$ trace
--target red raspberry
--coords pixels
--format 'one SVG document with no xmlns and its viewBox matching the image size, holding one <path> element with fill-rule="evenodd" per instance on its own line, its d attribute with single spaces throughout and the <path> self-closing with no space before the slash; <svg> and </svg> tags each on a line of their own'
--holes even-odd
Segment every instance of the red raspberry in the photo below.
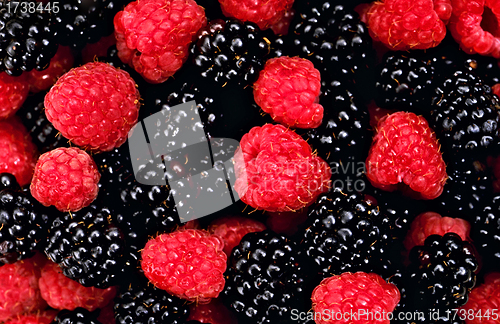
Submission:
<svg viewBox="0 0 500 324">
<path fill-rule="evenodd" d="M 30 183 L 38 155 L 37 150 L 31 139 L 30 135 L 18 117 L 15 116 L 4 121 L 0 121 L 0 173 L 7 172 L 13 174 L 16 178 L 17 182 L 22 186 Z"/>
<path fill-rule="evenodd" d="M 465 311 L 465 314 L 470 314 L 472 313 L 476 316 L 465 317 L 465 324 L 499 324 L 498 315 L 498 311 L 500 304 L 500 273 L 494 272 L 486 275 L 483 284 L 474 288 L 469 294 L 467 303 L 459 309 L 459 314 Z"/>
<path fill-rule="evenodd" d="M 437 213 L 433 212 L 426 212 L 418 216 L 412 221 L 410 229 L 407 234 L 404 241 L 404 245 L 407 251 L 409 251 L 415 246 L 423 246 L 426 238 L 430 235 L 436 234 L 441 236 L 447 233 L 452 232 L 458 234 L 463 241 L 470 241 L 469 235 L 470 231 L 470 224 L 466 220 L 458 218 L 444 217 Z"/>
<path fill-rule="evenodd" d="M 51 59 L 49 67 L 46 69 L 41 71 L 33 70 L 27 73 L 27 79 L 29 83 L 30 89 L 31 92 L 36 93 L 47 90 L 56 83 L 57 79 L 72 68 L 74 63 L 74 58 L 70 48 L 65 46 L 59 46 L 58 50 L 53 58 Z"/>
<path fill-rule="evenodd" d="M 188 321 L 197 321 L 201 323 L 220 324 L 238 324 L 237 320 L 234 314 L 226 308 L 227 307 L 217 299 L 213 299 L 209 304 L 194 304 L 194 303 L 190 305 L 190 311 Z"/>
<path fill-rule="evenodd" d="M 101 308 L 99 315 L 97 319 L 99 323 L 104 324 L 116 324 L 115 318 L 114 307 L 114 303 L 112 300 L 109 304 Z"/>
<path fill-rule="evenodd" d="M 292 7 L 294 0 L 245 0 L 241 1 L 235 0 L 219 0 L 223 14 L 228 17 L 233 17 L 242 21 L 250 21 L 256 23 L 262 31 L 263 30 L 270 28 L 274 25 L 279 24 L 286 14 Z"/>
<path fill-rule="evenodd" d="M 341 324 L 368 324 L 379 323 L 390 324 L 389 319 L 382 317 L 383 312 L 387 313 L 393 311 L 400 299 L 400 292 L 395 286 L 384 281 L 379 275 L 372 273 L 368 274 L 363 272 L 351 273 L 345 273 L 324 279 L 314 290 L 312 295 L 313 309 L 315 314 L 320 315 L 315 319 L 315 323 L 320 324 L 328 324 L 332 323 Z M 372 315 L 366 316 L 350 317 L 351 311 L 355 316 L 360 310 Z"/>
<path fill-rule="evenodd" d="M 500 192 L 500 155 L 496 157 L 490 156 L 487 160 L 488 166 L 492 169 L 493 175 L 492 179 L 493 183 L 493 188 L 494 192 Z"/>
<path fill-rule="evenodd" d="M 139 94 L 134 81 L 127 72 L 115 68 L 107 64 L 96 62 L 83 65 L 68 72 L 60 78 L 47 94 L 44 101 L 47 118 L 61 134 L 75 144 L 93 151 L 109 151 L 123 144 L 126 140 L 130 129 L 136 124 L 140 105 L 139 100 Z"/>
<path fill-rule="evenodd" d="M 12 319 L 5 322 L 4 324 L 51 324 L 53 320 L 57 314 L 57 311 L 51 310 L 44 311 L 34 313 L 19 315 Z"/>
<path fill-rule="evenodd" d="M 97 58 L 102 57 L 106 57 L 107 55 L 108 49 L 112 46 L 116 44 L 116 39 L 114 34 L 103 37 L 95 43 L 88 43 L 82 50 L 82 59 L 83 63 L 94 62 Z"/>
<path fill-rule="evenodd" d="M 446 169 L 435 134 L 430 128 L 426 120 L 421 116 L 406 112 L 397 112 L 380 119 L 366 163 L 366 174 L 372 185 L 383 190 L 392 191 L 398 189 L 398 184 L 403 183 L 409 186 L 413 194 L 422 199 L 434 199 L 441 194 L 447 178 Z M 404 185 L 402 189 L 408 189 Z"/>
<path fill-rule="evenodd" d="M 453 10 L 451 19 L 449 24 L 449 28 L 455 40 L 459 43 L 461 48 L 466 52 L 470 54 L 478 54 L 500 58 L 500 35 L 498 32 L 500 13 L 500 2 L 492 0 L 452 0 L 452 4 Z"/>
<path fill-rule="evenodd" d="M 34 312 L 45 309 L 47 305 L 41 295 L 38 282 L 40 275 L 40 268 L 46 260 L 40 253 L 31 258 L 4 265 L 0 267 L 0 323 L 17 315 Z"/>
<path fill-rule="evenodd" d="M 315 128 L 321 125 L 323 116 L 323 107 L 318 103 L 321 86 L 321 80 L 320 73 L 309 60 L 296 57 L 292 58 L 288 57 L 281 57 L 268 60 L 255 83 L 253 92 L 255 101 L 262 109 L 265 112 L 270 114 L 274 121 L 290 127 L 305 128 Z"/>
<path fill-rule="evenodd" d="M 88 206 L 97 196 L 99 190 L 98 185 L 100 177 L 97 166 L 92 158 L 84 151 L 74 148 L 58 148 L 41 155 L 37 162 L 30 188 L 32 196 L 45 206 L 49 206 L 54 205 L 59 211 L 77 211 L 84 207 Z"/>
<path fill-rule="evenodd" d="M 326 162 L 312 153 L 312 149 L 305 140 L 297 134 L 281 125 L 267 124 L 261 127 L 255 127 L 242 137 L 240 145 L 235 154 L 235 167 L 237 179 L 234 187 L 242 201 L 254 208 L 273 212 L 294 211 L 312 204 L 320 194 L 327 191 L 330 185 L 331 171 Z"/>
<path fill-rule="evenodd" d="M 142 259 L 141 266 L 147 278 L 158 288 L 166 290 L 167 292 L 180 298 L 204 304 L 209 303 L 212 298 L 216 298 L 223 289 L 225 282 L 223 273 L 226 269 L 227 256 L 223 251 L 224 244 L 221 238 L 200 230 L 178 230 L 171 233 L 160 235 L 148 242 L 142 252 Z"/>
<path fill-rule="evenodd" d="M 123 62 L 130 65 L 150 83 L 160 83 L 165 81 L 177 71 L 187 59 L 189 52 L 189 45 L 195 38 L 197 33 L 207 22 L 203 8 L 197 5 L 194 0 L 142 0 L 132 2 L 126 6 L 124 10 L 119 12 L 114 18 L 115 34 L 117 41 L 118 55 Z"/>
<path fill-rule="evenodd" d="M 117 291 L 115 287 L 110 287 L 105 289 L 101 289 L 94 287 L 85 287 L 73 280 L 65 276 L 57 264 L 50 261 L 42 268 L 39 282 L 41 295 L 51 308 L 60 310 L 64 309 L 73 310 L 78 307 L 86 308 L 90 312 L 107 305 L 115 296 Z"/>
<path fill-rule="evenodd" d="M 277 35 L 287 35 L 288 33 L 289 27 L 292 21 L 295 16 L 295 11 L 292 7 L 292 9 L 288 10 L 281 19 L 277 22 L 270 26 L 270 29 Z"/>
<path fill-rule="evenodd" d="M 219 236 L 224 241 L 224 247 L 223 251 L 229 256 L 232 252 L 233 248 L 239 244 L 241 240 L 246 234 L 254 232 L 260 232 L 266 229 L 265 225 L 255 220 L 239 216 L 225 216 L 214 221 L 209 225 L 208 230 L 211 234 Z"/>
<path fill-rule="evenodd" d="M 29 84 L 24 74 L 20 76 L 16 77 L 10 76 L 4 72 L 0 72 L 0 120 L 5 119 L 9 117 L 14 115 L 16 111 L 20 108 L 28 96 L 29 90 Z"/>
<path fill-rule="evenodd" d="M 307 214 L 308 210 L 307 208 L 302 208 L 301 210 L 294 212 L 268 212 L 268 217 L 266 221 L 267 227 L 276 233 L 288 235 L 290 236 L 296 233 L 299 229 L 300 225 L 304 223 L 307 220 L 308 216 Z"/>
<path fill-rule="evenodd" d="M 422 0 L 386 0 L 382 2 L 375 2 L 367 13 L 369 32 L 373 39 L 382 42 L 391 50 L 403 50 L 426 49 L 437 46 L 444 38 L 446 34 L 446 28 L 445 24 L 439 15 L 446 17 L 445 10 L 442 1 Z"/>
</svg>

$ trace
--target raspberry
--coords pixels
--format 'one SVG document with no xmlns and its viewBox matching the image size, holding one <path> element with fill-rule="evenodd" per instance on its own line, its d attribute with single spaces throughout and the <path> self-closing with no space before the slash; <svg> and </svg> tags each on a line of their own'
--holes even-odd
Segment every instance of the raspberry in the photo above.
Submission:
<svg viewBox="0 0 500 324">
<path fill-rule="evenodd" d="M 398 183 L 404 183 L 412 190 L 411 194 L 423 199 L 434 199 L 442 193 L 445 182 L 447 178 L 446 169 L 435 134 L 430 128 L 426 120 L 421 116 L 406 112 L 397 112 L 380 119 L 366 163 L 366 174 L 372 185 L 383 190 L 392 191 L 398 189 Z"/>
<path fill-rule="evenodd" d="M 209 304 L 204 304 L 200 305 L 192 304 L 190 306 L 190 311 L 188 319 L 189 320 L 197 321 L 201 323 L 222 324 L 238 324 L 237 320 L 232 312 L 217 299 L 213 299 Z"/>
<path fill-rule="evenodd" d="M 393 311 L 400 299 L 400 292 L 395 286 L 384 281 L 379 275 L 372 273 L 368 274 L 363 272 L 350 273 L 345 273 L 324 279 L 314 290 L 312 295 L 313 309 L 315 314 L 322 314 L 319 318 L 314 321 L 318 324 L 342 323 L 357 324 L 379 323 L 390 324 L 389 319 L 382 317 L 383 312 L 387 313 Z M 374 313 L 372 317 L 365 317 L 361 316 L 355 317 L 350 317 L 351 311 L 354 315 L 361 309 L 368 313 Z M 339 321 L 340 316 L 334 317 L 339 314 L 345 315 Z"/>
<path fill-rule="evenodd" d="M 293 211 L 298 210 L 313 203 L 320 194 L 328 190 L 330 183 L 331 171 L 325 161 L 312 153 L 312 149 L 305 140 L 297 134 L 281 125 L 267 124 L 261 127 L 255 127 L 242 137 L 239 148 L 235 151 L 235 167 L 237 179 L 234 187 L 242 201 L 254 208 L 274 212 Z"/>
<path fill-rule="evenodd" d="M 470 54 L 478 54 L 500 58 L 500 35 L 498 32 L 499 25 L 497 20 L 500 16 L 498 13 L 500 9 L 500 3 L 492 0 L 452 0 L 452 4 L 453 10 L 449 25 L 449 28 L 453 37 L 460 45 L 461 49 Z"/>
<path fill-rule="evenodd" d="M 29 84 L 27 80 L 25 74 L 17 77 L 6 75 L 8 74 L 4 72 L 0 72 L 0 119 L 5 119 L 15 114 L 15 113 L 22 105 L 28 96 L 29 88 Z"/>
<path fill-rule="evenodd" d="M 196 34 L 207 22 L 203 8 L 197 5 L 194 0 L 143 0 L 131 2 L 114 17 L 115 32 L 120 59 L 135 69 L 147 81 L 151 83 L 161 83 L 165 81 L 177 71 L 187 59 L 189 52 L 189 46 L 196 36 Z"/>
<path fill-rule="evenodd" d="M 33 70 L 27 73 L 27 79 L 29 83 L 30 91 L 36 93 L 47 90 L 53 85 L 55 84 L 58 78 L 72 68 L 74 62 L 74 58 L 69 47 L 63 46 L 59 46 L 58 50 L 53 58 L 51 59 L 49 67 L 46 69 L 41 71 Z"/>
<path fill-rule="evenodd" d="M 294 2 L 294 0 L 246 0 L 242 1 L 234 0 L 219 0 L 223 14 L 228 17 L 233 17 L 242 21 L 250 21 L 256 23 L 262 31 L 263 30 L 267 29 L 279 24 L 284 19 Z"/>
<path fill-rule="evenodd" d="M 295 212 L 268 212 L 268 217 L 266 221 L 267 227 L 276 233 L 281 234 L 290 235 L 290 236 L 296 233 L 301 225 L 308 219 L 308 208 L 304 208 Z"/>
<path fill-rule="evenodd" d="M 147 278 L 158 288 L 163 289 L 174 296 L 191 301 L 196 301 L 201 304 L 209 303 L 212 298 L 216 298 L 223 289 L 225 281 L 223 274 L 226 269 L 227 256 L 223 251 L 224 243 L 218 236 L 214 236 L 205 231 L 199 230 L 178 230 L 172 233 L 160 235 L 148 242 L 142 252 L 142 259 L 141 266 Z"/>
<path fill-rule="evenodd" d="M 30 183 L 38 154 L 35 146 L 32 141 L 30 135 L 17 117 L 14 117 L 4 121 L 0 121 L 0 172 L 3 173 L 5 172 L 13 174 L 21 187 L 29 183 Z"/>
<path fill-rule="evenodd" d="M 47 310 L 45 311 L 41 311 L 34 313 L 19 315 L 5 322 L 4 324 L 51 324 L 53 320 L 57 314 L 57 312 L 53 310 Z"/>
<path fill-rule="evenodd" d="M 98 185 L 100 177 L 97 166 L 92 158 L 86 152 L 76 148 L 58 148 L 41 155 L 36 165 L 30 189 L 32 196 L 45 206 L 49 206 L 54 205 L 59 211 L 77 211 L 89 205 L 97 196 L 99 190 Z"/>
<path fill-rule="evenodd" d="M 103 57 L 107 57 L 108 49 L 112 46 L 116 44 L 116 39 L 114 34 L 103 37 L 96 43 L 88 43 L 82 50 L 82 62 L 87 63 L 92 62 L 96 60 L 96 58 Z"/>
<path fill-rule="evenodd" d="M 208 230 L 211 234 L 219 236 L 224 241 L 224 247 L 223 251 L 228 255 L 230 255 L 234 247 L 238 245 L 243 237 L 247 234 L 253 232 L 259 232 L 266 229 L 265 225 L 255 220 L 239 216 L 225 216 L 214 221 L 209 225 Z"/>
<path fill-rule="evenodd" d="M 260 73 L 258 80 L 254 84 L 254 90 L 253 90 L 255 102 L 261 107 L 263 111 L 270 114 L 274 121 L 290 127 L 305 128 L 315 128 L 321 125 L 323 117 L 323 107 L 318 103 L 321 86 L 321 78 L 320 73 L 309 60 L 296 57 L 292 58 L 288 57 L 281 57 L 268 60 L 264 68 Z"/>
<path fill-rule="evenodd" d="M 14 316 L 24 313 L 34 312 L 46 308 L 46 302 L 43 300 L 40 292 L 38 280 L 40 276 L 40 267 L 46 259 L 38 253 L 36 256 L 10 264 L 4 265 L 0 267 L 0 323 Z"/>
<path fill-rule="evenodd" d="M 112 300 L 109 304 L 101 308 L 99 315 L 97 319 L 101 324 L 116 324 L 114 313 L 114 303 Z"/>
<path fill-rule="evenodd" d="M 446 18 L 448 14 L 446 13 L 449 8 L 443 1 L 421 0 L 386 0 L 383 2 L 374 2 L 367 13 L 369 32 L 373 39 L 380 41 L 392 50 L 404 50 L 427 49 L 437 46 L 444 38 L 446 34 L 446 27 L 441 17 Z"/>
<path fill-rule="evenodd" d="M 444 217 L 437 213 L 433 212 L 426 212 L 421 214 L 414 219 L 404 241 L 404 245 L 407 251 L 409 251 L 415 246 L 423 246 L 426 238 L 431 235 L 436 234 L 441 236 L 447 233 L 452 232 L 458 234 L 463 241 L 470 241 L 469 235 L 470 233 L 470 224 L 466 220 L 458 218 Z"/>
<path fill-rule="evenodd" d="M 41 270 L 41 275 L 39 282 L 41 295 L 51 308 L 60 310 L 64 309 L 73 310 L 78 307 L 84 308 L 91 312 L 108 304 L 115 296 L 117 291 L 115 287 L 110 287 L 105 289 L 101 289 L 93 287 L 85 287 L 77 282 L 66 277 L 56 263 L 48 261 Z"/>
<path fill-rule="evenodd" d="M 494 324 L 499 322 L 495 314 L 500 304 L 500 273 L 494 272 L 485 276 L 485 280 L 483 284 L 473 289 L 468 296 L 468 302 L 458 311 L 463 312 L 464 310 L 466 314 L 480 314 L 483 316 L 476 316 L 468 317 L 465 322 L 468 324 Z"/>
<path fill-rule="evenodd" d="M 62 76 L 50 90 L 44 101 L 47 118 L 62 135 L 77 145 L 93 151 L 109 151 L 121 145 L 126 141 L 128 133 L 138 120 L 139 94 L 134 81 L 127 72 L 114 68 L 106 63 L 96 63 L 88 63 L 72 70 Z"/>
</svg>

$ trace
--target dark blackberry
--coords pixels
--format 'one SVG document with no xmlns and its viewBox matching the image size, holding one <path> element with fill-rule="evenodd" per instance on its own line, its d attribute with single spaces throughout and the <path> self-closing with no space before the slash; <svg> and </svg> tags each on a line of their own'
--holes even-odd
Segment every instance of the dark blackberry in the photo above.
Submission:
<svg viewBox="0 0 500 324">
<path fill-rule="evenodd" d="M 102 324 L 97 319 L 100 311 L 91 312 L 83 308 L 79 307 L 73 310 L 63 310 L 59 311 L 59 312 L 51 323 L 54 324 Z"/>
<path fill-rule="evenodd" d="M 468 294 L 475 285 L 476 281 L 476 277 L 475 273 L 478 268 L 478 264 L 474 254 L 472 244 L 462 241 L 460 237 L 454 233 L 448 233 L 442 236 L 438 235 L 431 235 L 425 239 L 424 246 L 416 246 L 411 250 L 410 255 L 408 298 L 412 305 L 418 305 L 420 310 L 438 309 L 442 312 L 448 310 L 460 307 L 466 303 L 468 299 Z"/>
<path fill-rule="evenodd" d="M 57 34 L 54 22 L 54 15 L 50 12 L 43 10 L 37 10 L 33 13 L 29 13 L 29 6 L 34 6 L 39 9 L 40 2 L 28 1 L 19 3 L 19 8 L 15 10 L 11 2 L 11 9 L 6 5 L 9 1 L 2 1 L 0 4 L 0 71 L 4 71 L 10 75 L 17 76 L 21 75 L 23 71 L 29 71 L 35 69 L 42 70 L 48 67 L 51 59 L 56 53 L 58 46 L 55 39 Z"/>
<path fill-rule="evenodd" d="M 44 98 L 46 93 L 40 93 L 29 97 L 18 111 L 17 115 L 21 117 L 23 123 L 30 133 L 33 142 L 41 153 L 44 153 L 59 147 L 69 147 L 69 143 L 52 124 L 47 118 L 44 111 Z"/>
<path fill-rule="evenodd" d="M 14 177 L 4 173 L 0 175 L 1 186 L 5 186 L 0 192 L 0 263 L 12 263 L 16 261 L 30 257 L 38 250 L 43 251 L 48 233 L 49 223 L 49 218 L 58 215 L 58 211 L 53 208 L 46 208 L 42 206 L 30 195 L 29 191 L 21 191 Z"/>
<path fill-rule="evenodd" d="M 413 55 L 410 53 L 401 53 L 400 52 L 387 54 L 377 73 L 375 85 L 376 93 L 375 100 L 378 106 L 384 108 L 402 110 L 410 110 L 418 112 L 427 110 L 429 105 L 429 98 L 431 93 L 434 77 L 434 67 L 430 61 L 424 61 L 417 55 Z"/>
<path fill-rule="evenodd" d="M 240 323 L 290 323 L 292 309 L 304 309 L 302 304 L 304 296 L 305 279 L 302 273 L 303 264 L 298 260 L 297 245 L 286 237 L 267 231 L 256 233 L 250 233 L 244 236 L 238 246 L 234 248 L 229 260 L 229 267 L 226 273 L 226 283 L 223 293 L 225 302 L 238 314 Z"/>
<path fill-rule="evenodd" d="M 195 65 L 200 68 L 202 76 L 216 81 L 222 86 L 232 82 L 244 86 L 252 85 L 257 78 L 267 59 L 274 57 L 273 50 L 274 35 L 271 30 L 261 31 L 256 24 L 249 22 L 243 22 L 233 19 L 224 20 L 214 20 L 210 22 L 206 28 L 199 33 L 199 39 L 191 46 L 191 51 Z"/>
<path fill-rule="evenodd" d="M 487 150 L 500 151 L 500 133 L 498 125 L 500 124 L 500 107 L 497 96 L 492 95 L 491 88 L 470 71 L 458 71 L 447 77 L 445 81 L 436 86 L 431 102 L 432 106 L 428 120 L 431 127 L 435 132 L 443 147 L 444 157 L 449 159 L 458 151 L 477 152 L 473 154 L 483 154 Z"/>
<path fill-rule="evenodd" d="M 97 200 L 87 207 L 77 212 L 64 214 L 53 219 L 50 228 L 45 252 L 49 258 L 60 266 L 66 276 L 87 287 L 94 286 L 100 288 L 106 288 L 110 286 L 122 284 L 122 275 L 136 264 L 128 265 L 128 250 L 122 233 L 116 224 L 116 213 L 111 209 L 103 205 Z"/>
<path fill-rule="evenodd" d="M 465 61 L 465 65 L 475 72 L 484 82 L 486 84 L 491 87 L 496 84 L 500 82 L 500 68 L 498 65 L 498 60 L 492 57 L 488 57 L 479 55 L 474 55 L 468 57 Z"/>
<path fill-rule="evenodd" d="M 114 301 L 114 305 L 115 319 L 117 324 L 141 323 L 158 323 L 181 324 L 186 323 L 189 312 L 189 307 L 186 302 L 170 294 L 149 284 L 144 277 L 133 282 L 125 289 L 118 294 Z"/>
</svg>

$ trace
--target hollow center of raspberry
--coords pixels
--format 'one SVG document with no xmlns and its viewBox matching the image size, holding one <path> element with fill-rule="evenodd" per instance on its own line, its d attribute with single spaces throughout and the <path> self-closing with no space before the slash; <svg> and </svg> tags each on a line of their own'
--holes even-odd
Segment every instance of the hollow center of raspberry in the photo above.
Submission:
<svg viewBox="0 0 500 324">
<path fill-rule="evenodd" d="M 483 16 L 482 14 L 481 28 L 486 31 L 490 33 L 495 37 L 500 37 L 500 30 L 498 20 L 498 18 L 493 12 L 490 8 L 485 6 L 484 9 Z"/>
</svg>

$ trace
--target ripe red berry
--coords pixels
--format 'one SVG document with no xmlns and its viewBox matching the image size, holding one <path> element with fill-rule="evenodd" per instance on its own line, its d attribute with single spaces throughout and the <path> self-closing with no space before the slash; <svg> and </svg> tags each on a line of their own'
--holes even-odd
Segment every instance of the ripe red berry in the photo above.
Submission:
<svg viewBox="0 0 500 324">
<path fill-rule="evenodd" d="M 270 114 L 274 121 L 290 127 L 305 128 L 315 128 L 321 125 L 323 117 L 323 108 L 318 102 L 321 89 L 321 79 L 320 72 L 316 69 L 311 61 L 296 57 L 280 57 L 268 60 L 255 83 L 253 92 L 255 101 L 261 108 L 265 112 Z"/>
<path fill-rule="evenodd" d="M 95 287 L 85 287 L 73 280 L 65 276 L 62 271 L 56 263 L 49 261 L 45 265 L 41 270 L 41 275 L 39 281 L 41 295 L 51 308 L 60 310 L 64 309 L 73 310 L 78 307 L 84 308 L 90 311 L 93 311 L 106 305 L 115 297 L 117 291 L 115 286 L 104 289 L 100 289 Z"/>
<path fill-rule="evenodd" d="M 307 220 L 308 216 L 308 208 L 304 208 L 300 210 L 293 212 L 267 212 L 268 217 L 266 221 L 267 227 L 276 233 L 288 235 L 290 236 L 295 234 L 299 229 L 301 224 L 302 224 Z"/>
<path fill-rule="evenodd" d="M 114 34 L 103 37 L 95 43 L 88 43 L 82 50 L 82 61 L 85 63 L 93 62 L 100 57 L 107 57 L 108 49 L 112 46 L 116 44 L 116 39 Z"/>
<path fill-rule="evenodd" d="M 118 55 L 123 62 L 131 66 L 149 82 L 154 83 L 162 83 L 175 73 L 186 60 L 189 54 L 189 46 L 196 36 L 197 31 L 205 26 L 207 21 L 205 16 L 204 9 L 193 0 L 144 0 L 131 2 L 114 17 L 115 32 L 117 43 Z"/>
<path fill-rule="evenodd" d="M 367 324 L 371 323 L 388 324 L 391 323 L 387 316 L 383 317 L 384 313 L 392 312 L 400 300 L 400 292 L 395 286 L 384 281 L 379 275 L 372 273 L 356 272 L 358 273 L 345 273 L 324 279 L 319 286 L 315 288 L 312 295 L 313 309 L 314 313 L 319 315 L 314 322 L 318 324 Z M 361 313 L 360 310 L 367 314 L 373 313 L 367 316 L 361 316 L 355 317 L 351 316 L 351 311 L 354 315 Z"/>
<path fill-rule="evenodd" d="M 38 155 L 37 149 L 33 143 L 30 135 L 18 117 L 15 116 L 6 120 L 0 122 L 0 173 L 8 172 L 14 175 L 18 183 L 22 186 L 30 183 L 37 159 Z"/>
<path fill-rule="evenodd" d="M 234 314 L 223 304 L 217 299 L 213 299 L 209 304 L 196 304 L 194 303 L 190 305 L 190 311 L 188 321 L 197 321 L 201 323 L 220 324 L 237 324 L 238 322 Z"/>
<path fill-rule="evenodd" d="M 4 324 L 51 324 L 53 320 L 57 315 L 57 311 L 53 310 L 47 310 L 43 311 L 39 311 L 34 313 L 18 315 L 15 317 L 5 322 Z"/>
<path fill-rule="evenodd" d="M 72 70 L 62 76 L 50 90 L 44 100 L 46 115 L 48 119 L 61 134 L 75 144 L 86 149 L 99 152 L 108 151 L 120 146 L 126 141 L 128 133 L 138 120 L 139 102 L 139 94 L 134 81 L 127 72 L 115 68 L 107 64 L 98 62 L 96 63 L 88 63 Z"/>
<path fill-rule="evenodd" d="M 142 258 L 141 266 L 147 278 L 158 288 L 166 290 L 167 292 L 180 298 L 204 304 L 209 303 L 212 298 L 216 298 L 223 289 L 225 282 L 223 273 L 226 269 L 227 256 L 223 251 L 224 243 L 220 238 L 201 230 L 178 230 L 171 233 L 159 235 L 147 243 L 141 254 Z"/>
<path fill-rule="evenodd" d="M 32 196 L 45 206 L 54 206 L 61 211 L 77 211 L 84 207 L 88 206 L 97 196 L 99 190 L 98 185 L 100 178 L 100 174 L 94 161 L 86 152 L 76 148 L 58 148 L 41 155 L 37 162 L 30 188 Z"/>
<path fill-rule="evenodd" d="M 459 311 L 461 313 L 470 314 L 474 314 L 474 316 L 469 316 L 465 319 L 466 324 L 498 324 L 498 308 L 500 304 L 500 273 L 495 272 L 486 275 L 483 284 L 474 288 L 469 294 L 468 301 Z"/>
<path fill-rule="evenodd" d="M 25 74 L 17 77 L 6 75 L 8 74 L 4 72 L 0 72 L 0 120 L 5 119 L 14 115 L 16 111 L 20 108 L 28 96 L 29 90 L 29 84 L 26 78 Z"/>
<path fill-rule="evenodd" d="M 405 112 L 397 112 L 380 119 L 366 163 L 366 174 L 372 185 L 383 190 L 392 191 L 401 188 L 406 191 L 407 187 L 397 185 L 404 182 L 412 191 L 409 193 L 423 199 L 434 199 L 441 194 L 447 178 L 446 169 L 435 134 L 430 128 L 426 120 L 421 116 Z"/>
<path fill-rule="evenodd" d="M 235 166 L 237 179 L 234 187 L 242 201 L 254 208 L 273 212 L 294 211 L 312 204 L 320 194 L 327 191 L 330 185 L 331 171 L 326 162 L 312 153 L 312 149 L 306 141 L 293 131 L 288 129 L 281 125 L 267 124 L 261 127 L 255 127 L 242 137 L 240 145 L 235 154 Z"/>
</svg>

